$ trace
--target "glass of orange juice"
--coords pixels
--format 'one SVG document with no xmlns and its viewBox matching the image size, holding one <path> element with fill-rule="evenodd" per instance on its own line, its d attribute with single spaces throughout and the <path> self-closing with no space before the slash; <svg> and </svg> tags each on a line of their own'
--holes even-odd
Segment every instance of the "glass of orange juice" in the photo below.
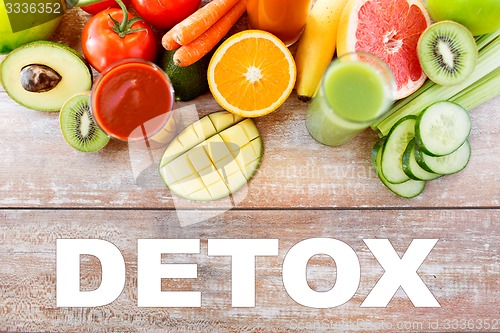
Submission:
<svg viewBox="0 0 500 333">
<path fill-rule="evenodd" d="M 247 0 L 247 15 L 249 27 L 253 29 L 265 30 L 275 35 L 283 41 L 288 47 L 298 40 L 304 28 L 311 6 L 312 0 Z"/>
</svg>

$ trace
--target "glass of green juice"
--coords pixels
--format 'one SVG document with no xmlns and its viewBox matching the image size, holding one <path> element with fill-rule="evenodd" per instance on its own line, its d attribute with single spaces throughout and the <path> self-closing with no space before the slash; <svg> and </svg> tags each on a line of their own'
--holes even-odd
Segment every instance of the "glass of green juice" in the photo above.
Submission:
<svg viewBox="0 0 500 333">
<path fill-rule="evenodd" d="M 394 101 L 394 93 L 396 89 L 396 84 L 390 68 L 380 59 L 368 53 L 356 52 L 343 55 L 332 62 L 325 72 L 318 88 L 307 109 L 306 127 L 313 138 L 324 145 L 337 146 L 344 144 L 368 127 L 388 110 Z"/>
</svg>

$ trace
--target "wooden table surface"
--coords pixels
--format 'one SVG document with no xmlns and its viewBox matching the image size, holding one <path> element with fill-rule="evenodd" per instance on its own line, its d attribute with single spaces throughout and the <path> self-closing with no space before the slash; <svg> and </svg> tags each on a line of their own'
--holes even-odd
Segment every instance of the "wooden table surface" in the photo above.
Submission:
<svg viewBox="0 0 500 333">
<path fill-rule="evenodd" d="M 277 112 L 255 120 L 265 143 L 265 152 L 259 172 L 237 196 L 234 203 L 227 200 L 196 204 L 173 198 L 153 166 L 143 165 L 139 177 L 135 163 L 142 156 L 123 143 L 113 141 L 102 151 L 92 154 L 78 153 L 65 143 L 60 132 L 57 113 L 43 113 L 20 107 L 0 90 L 0 331 L 131 332 L 251 332 L 325 331 L 354 332 L 438 331 L 445 332 L 500 331 L 500 235 L 499 116 L 500 98 L 494 99 L 471 112 L 473 125 L 471 136 L 472 156 L 469 166 L 463 172 L 430 182 L 422 195 L 410 200 L 400 198 L 388 191 L 377 178 L 370 164 L 370 150 L 378 135 L 369 129 L 351 142 L 339 148 L 321 146 L 308 135 L 304 123 L 306 106 L 293 95 Z M 294 244 L 309 238 L 334 238 L 346 243 L 356 252 L 360 262 L 361 278 L 358 290 L 350 301 L 336 308 L 318 309 L 297 304 L 286 292 L 282 278 L 283 258 Z M 107 306 L 87 307 L 56 307 L 56 239 L 101 239 L 113 243 L 122 253 L 126 263 L 126 285 L 120 297 Z M 202 291 L 202 308 L 143 308 L 137 306 L 137 240 L 150 239 L 201 239 L 201 254 L 167 256 L 167 262 L 198 264 L 198 279 L 162 280 L 163 290 Z M 364 308 L 359 306 L 385 272 L 362 240 L 372 238 L 389 239 L 399 255 L 403 255 L 413 239 L 440 239 L 417 272 L 440 304 L 441 308 L 416 308 L 400 288 L 386 308 Z M 207 256 L 207 239 L 279 239 L 279 255 L 256 258 L 256 306 L 251 308 L 232 308 L 231 303 L 231 258 Z M 337 269 L 331 258 L 316 255 L 309 262 L 307 270 L 308 283 L 312 289 L 321 292 L 334 287 Z M 88 16 L 77 8 L 66 15 L 54 39 L 80 50 L 80 32 Z M 101 267 L 96 258 L 83 257 L 81 289 L 90 290 L 99 287 Z M 195 106 L 199 116 L 221 109 L 209 93 L 189 102 L 177 103 L 176 108 Z M 155 150 L 152 158 L 156 162 L 163 151 Z"/>
</svg>

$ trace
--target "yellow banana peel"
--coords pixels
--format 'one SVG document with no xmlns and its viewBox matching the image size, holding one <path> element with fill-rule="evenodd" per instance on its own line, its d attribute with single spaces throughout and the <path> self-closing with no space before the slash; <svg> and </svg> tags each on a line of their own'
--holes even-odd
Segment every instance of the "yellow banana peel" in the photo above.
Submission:
<svg viewBox="0 0 500 333">
<path fill-rule="evenodd" d="M 317 0 L 310 12 L 303 34 L 299 42 L 295 58 L 297 69 L 297 78 L 295 87 L 300 100 L 307 101 L 313 96 L 317 88 L 326 69 L 332 60 L 335 52 L 338 26 L 342 12 L 348 0 Z"/>
</svg>

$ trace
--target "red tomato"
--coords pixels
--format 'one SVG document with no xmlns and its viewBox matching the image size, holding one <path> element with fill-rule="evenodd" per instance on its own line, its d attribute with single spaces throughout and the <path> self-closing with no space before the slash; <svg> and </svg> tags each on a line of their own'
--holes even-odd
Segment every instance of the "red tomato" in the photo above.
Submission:
<svg viewBox="0 0 500 333">
<path fill-rule="evenodd" d="M 111 8 L 120 8 L 118 4 L 115 0 L 104 0 L 88 5 L 79 7 L 83 10 L 88 13 L 92 15 L 94 15 L 104 10 Z M 126 6 L 130 5 L 130 0 L 123 0 L 123 1 Z"/>
<path fill-rule="evenodd" d="M 94 68 L 100 72 L 106 67 L 119 60 L 131 58 L 137 58 L 153 62 L 157 54 L 157 44 L 154 32 L 147 24 L 139 20 L 135 22 L 129 27 L 131 19 L 135 20 L 133 15 L 129 13 L 124 14 L 123 9 L 107 9 L 92 17 L 85 25 L 82 36 L 82 49 L 85 57 Z M 123 25 L 124 15 L 127 22 Z M 116 21 L 114 23 L 111 17 Z"/>
<path fill-rule="evenodd" d="M 141 16 L 147 23 L 156 28 L 165 30 L 171 28 L 193 13 L 198 9 L 201 0 L 131 0 L 133 7 L 139 16 Z"/>
</svg>

